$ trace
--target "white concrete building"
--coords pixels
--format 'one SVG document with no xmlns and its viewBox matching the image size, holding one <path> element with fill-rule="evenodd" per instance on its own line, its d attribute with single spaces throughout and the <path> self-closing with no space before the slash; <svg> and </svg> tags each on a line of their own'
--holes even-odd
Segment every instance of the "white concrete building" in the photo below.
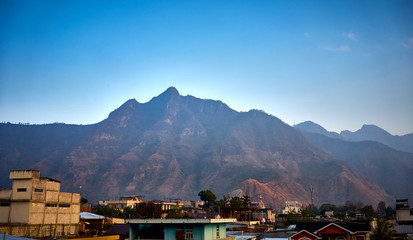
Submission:
<svg viewBox="0 0 413 240">
<path fill-rule="evenodd" d="M 12 170 L 9 177 L 13 180 L 11 190 L 0 190 L 0 232 L 18 236 L 42 237 L 76 235 L 78 234 L 80 206 L 80 194 L 76 193 L 60 192 L 60 182 L 49 178 L 40 178 L 40 171 L 34 170 Z"/>
<path fill-rule="evenodd" d="M 300 213 L 301 210 L 303 206 L 300 202 L 296 201 L 287 201 L 285 202 L 285 206 L 282 210 L 282 213 L 285 214 L 287 214 L 291 212 Z"/>
</svg>

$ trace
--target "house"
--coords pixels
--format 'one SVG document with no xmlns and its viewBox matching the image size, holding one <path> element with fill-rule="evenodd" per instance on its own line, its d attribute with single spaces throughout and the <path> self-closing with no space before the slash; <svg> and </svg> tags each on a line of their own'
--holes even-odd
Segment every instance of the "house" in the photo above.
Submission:
<svg viewBox="0 0 413 240">
<path fill-rule="evenodd" d="M 334 221 L 336 222 L 328 221 L 312 221 L 310 222 L 298 222 L 296 226 L 296 233 L 289 237 L 290 240 L 370 240 L 370 225 L 368 221 L 356 221 L 352 222 Z"/>
<path fill-rule="evenodd" d="M 236 239 L 234 238 L 227 238 L 226 233 L 226 224 L 231 223 L 236 221 L 236 219 L 127 219 L 124 221 L 130 225 L 129 236 L 129 240 L 142 239 L 162 239 L 169 240 L 192 239 L 212 240 L 217 239 Z"/>
<path fill-rule="evenodd" d="M 80 193 L 60 192 L 61 182 L 50 178 L 40 177 L 40 171 L 34 170 L 11 170 L 9 177 L 12 181 L 12 190 L 0 190 L 0 232 L 18 236 L 44 237 L 57 236 L 78 235 L 80 204 Z"/>
<path fill-rule="evenodd" d="M 105 217 L 97 214 L 86 212 L 81 212 L 80 215 L 80 222 L 81 230 L 84 231 L 88 230 L 89 231 L 99 231 L 103 230 L 103 226 L 105 222 Z"/>
<path fill-rule="evenodd" d="M 408 199 L 398 199 L 400 200 L 396 200 L 396 220 L 399 225 L 413 225 L 413 208 L 410 208 L 408 203 Z"/>
</svg>

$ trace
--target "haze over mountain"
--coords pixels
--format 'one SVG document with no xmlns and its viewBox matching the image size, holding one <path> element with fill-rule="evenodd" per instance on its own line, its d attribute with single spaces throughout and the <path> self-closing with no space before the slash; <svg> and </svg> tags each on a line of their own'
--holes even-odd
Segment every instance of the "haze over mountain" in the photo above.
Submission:
<svg viewBox="0 0 413 240">
<path fill-rule="evenodd" d="M 303 133 L 311 143 L 330 154 L 337 159 L 344 161 L 352 168 L 358 171 L 376 183 L 393 196 L 400 199 L 406 198 L 413 199 L 413 174 L 413 153 L 410 153 L 396 150 L 378 142 L 370 141 L 351 142 L 328 137 L 321 134 L 303 131 Z"/>
<path fill-rule="evenodd" d="M 182 96 L 172 87 L 146 103 L 140 103 L 133 99 L 129 100 L 110 114 L 108 118 L 96 124 L 83 126 L 62 124 L 32 125 L 0 124 L 0 185 L 5 186 L 10 182 L 7 178 L 9 169 L 39 169 L 42 175 L 62 181 L 62 189 L 68 191 L 81 191 L 83 196 L 94 202 L 109 198 L 114 199 L 124 195 L 143 195 L 148 199 L 165 199 L 170 198 L 197 199 L 199 190 L 210 189 L 219 196 L 235 190 L 241 190 L 256 200 L 260 194 L 269 206 L 279 206 L 287 200 L 298 200 L 306 204 L 310 203 L 310 184 L 315 188 L 315 204 L 329 203 L 342 204 L 347 200 L 363 202 L 376 205 L 379 201 L 394 202 L 394 198 L 358 171 L 354 170 L 313 145 L 297 130 L 275 117 L 258 110 L 243 112 L 234 111 L 222 102 L 196 98 L 192 96 Z"/>
<path fill-rule="evenodd" d="M 339 134 L 335 132 L 330 132 L 321 126 L 315 123 L 310 121 L 305 121 L 307 122 L 300 123 L 294 126 L 295 128 L 309 132 L 313 133 L 317 133 L 325 136 L 339 139 L 349 141 L 374 141 L 379 142 L 395 149 L 408 152 L 413 153 L 413 133 L 400 136 L 392 135 L 386 131 L 374 125 L 363 125 L 362 128 L 354 132 L 349 131 L 347 130 L 343 131 Z"/>
</svg>

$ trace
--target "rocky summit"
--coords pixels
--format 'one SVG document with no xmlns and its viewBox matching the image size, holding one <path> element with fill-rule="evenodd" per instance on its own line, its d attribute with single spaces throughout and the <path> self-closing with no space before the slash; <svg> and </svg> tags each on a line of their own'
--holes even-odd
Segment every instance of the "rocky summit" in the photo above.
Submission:
<svg viewBox="0 0 413 240">
<path fill-rule="evenodd" d="M 0 187 L 8 187 L 8 172 L 12 169 L 38 169 L 46 176 L 62 181 L 62 191 L 81 191 L 82 195 L 93 202 L 104 199 L 114 199 L 124 195 L 144 195 L 146 200 L 171 198 L 192 199 L 200 199 L 197 195 L 200 190 L 211 189 L 218 197 L 236 191 L 249 194 L 254 201 L 261 195 L 269 207 L 281 206 L 287 200 L 298 200 L 305 204 L 311 203 L 309 186 L 314 187 L 314 200 L 316 204 L 328 203 L 342 204 L 347 200 L 358 201 L 375 206 L 380 201 L 393 202 L 394 198 L 359 172 L 350 168 L 342 161 L 337 160 L 308 141 L 302 133 L 273 116 L 261 111 L 238 112 L 219 101 L 201 99 L 191 96 L 181 96 L 173 86 L 144 104 L 131 99 L 110 114 L 108 118 L 101 122 L 87 126 L 59 124 L 33 125 L 0 124 Z"/>
</svg>

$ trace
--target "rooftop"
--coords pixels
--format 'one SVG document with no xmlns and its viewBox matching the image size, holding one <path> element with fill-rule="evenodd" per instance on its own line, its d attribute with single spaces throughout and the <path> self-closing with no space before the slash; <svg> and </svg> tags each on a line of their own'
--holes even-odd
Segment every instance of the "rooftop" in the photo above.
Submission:
<svg viewBox="0 0 413 240">
<path fill-rule="evenodd" d="M 136 224 L 200 224 L 219 223 L 231 223 L 236 222 L 236 218 L 231 218 L 229 219 L 127 219 L 126 218 L 125 223 Z"/>
</svg>

